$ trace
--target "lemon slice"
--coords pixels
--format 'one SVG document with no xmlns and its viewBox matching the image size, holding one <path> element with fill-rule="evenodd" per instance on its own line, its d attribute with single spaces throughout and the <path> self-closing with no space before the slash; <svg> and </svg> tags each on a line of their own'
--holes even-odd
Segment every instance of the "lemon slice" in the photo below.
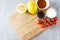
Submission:
<svg viewBox="0 0 60 40">
<path fill-rule="evenodd" d="M 17 12 L 21 13 L 25 13 L 27 9 L 26 5 L 22 3 L 23 4 L 18 4 L 17 8 Z"/>
</svg>

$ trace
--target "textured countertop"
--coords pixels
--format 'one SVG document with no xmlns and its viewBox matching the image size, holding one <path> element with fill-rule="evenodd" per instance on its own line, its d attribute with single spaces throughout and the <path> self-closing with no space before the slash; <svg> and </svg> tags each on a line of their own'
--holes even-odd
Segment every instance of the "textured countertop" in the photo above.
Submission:
<svg viewBox="0 0 60 40">
<path fill-rule="evenodd" d="M 29 1 L 27 0 L 0 0 L 0 40 L 19 40 L 19 38 L 14 29 L 12 26 L 12 25 L 9 24 L 9 15 L 10 15 L 14 12 L 16 12 L 16 8 L 17 4 L 19 4 L 21 2 L 27 3 Z M 42 32 L 37 35 L 33 38 L 30 40 L 60 40 L 60 1 L 58 0 L 50 0 L 50 5 L 56 9 L 57 10 L 57 14 L 59 18 L 57 25 L 50 27 L 46 29 Z"/>
</svg>

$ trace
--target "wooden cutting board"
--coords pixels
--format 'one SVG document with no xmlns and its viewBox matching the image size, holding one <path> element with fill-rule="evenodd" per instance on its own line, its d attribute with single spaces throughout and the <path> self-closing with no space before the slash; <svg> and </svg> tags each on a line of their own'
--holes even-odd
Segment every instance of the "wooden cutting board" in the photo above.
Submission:
<svg viewBox="0 0 60 40">
<path fill-rule="evenodd" d="M 16 31 L 16 32 L 19 36 L 21 39 L 22 40 L 29 40 L 36 35 L 45 29 L 46 28 L 41 28 L 40 25 L 39 26 L 36 22 L 38 19 L 35 13 L 34 15 L 27 13 L 27 12 L 22 14 L 17 12 L 15 13 L 13 13 L 10 17 L 10 19 L 9 17 L 10 22 L 13 26 Z"/>
</svg>

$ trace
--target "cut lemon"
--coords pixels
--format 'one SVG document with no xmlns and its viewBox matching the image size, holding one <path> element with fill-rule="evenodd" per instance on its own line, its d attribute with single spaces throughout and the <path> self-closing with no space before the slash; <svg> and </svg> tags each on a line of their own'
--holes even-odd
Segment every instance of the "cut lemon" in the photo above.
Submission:
<svg viewBox="0 0 60 40">
<path fill-rule="evenodd" d="M 25 13 L 27 9 L 26 5 L 22 3 L 23 4 L 18 4 L 17 8 L 17 12 L 21 13 Z"/>
</svg>

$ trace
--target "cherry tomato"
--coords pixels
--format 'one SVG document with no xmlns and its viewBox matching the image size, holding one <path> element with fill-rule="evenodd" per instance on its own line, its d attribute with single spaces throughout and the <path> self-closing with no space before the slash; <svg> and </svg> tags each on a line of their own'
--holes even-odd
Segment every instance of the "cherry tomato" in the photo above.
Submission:
<svg viewBox="0 0 60 40">
<path fill-rule="evenodd" d="M 50 22 L 50 19 L 48 18 L 45 20 L 48 22 Z"/>
<path fill-rule="evenodd" d="M 41 27 L 44 28 L 44 24 L 42 24 Z"/>
<path fill-rule="evenodd" d="M 40 24 L 41 21 L 39 20 L 37 20 L 37 24 Z"/>
<path fill-rule="evenodd" d="M 44 24 L 47 26 L 45 27 L 49 27 L 50 26 L 49 23 Z"/>
<path fill-rule="evenodd" d="M 54 23 L 52 22 L 51 22 L 49 23 L 51 27 Z"/>
<path fill-rule="evenodd" d="M 58 17 L 55 17 L 54 20 L 57 21 L 58 19 Z"/>
<path fill-rule="evenodd" d="M 49 19 L 53 22 L 54 20 L 54 18 Z"/>
</svg>

